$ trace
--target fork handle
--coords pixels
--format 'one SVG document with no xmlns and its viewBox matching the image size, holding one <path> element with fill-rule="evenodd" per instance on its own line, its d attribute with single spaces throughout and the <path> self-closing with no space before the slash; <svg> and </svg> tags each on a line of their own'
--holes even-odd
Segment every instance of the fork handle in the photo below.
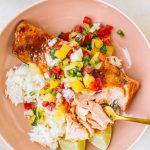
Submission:
<svg viewBox="0 0 150 150">
<path fill-rule="evenodd" d="M 135 122 L 145 124 L 146 124 L 150 125 L 150 119 L 134 118 L 130 117 L 128 117 L 118 116 L 116 120 L 121 120 Z"/>
</svg>

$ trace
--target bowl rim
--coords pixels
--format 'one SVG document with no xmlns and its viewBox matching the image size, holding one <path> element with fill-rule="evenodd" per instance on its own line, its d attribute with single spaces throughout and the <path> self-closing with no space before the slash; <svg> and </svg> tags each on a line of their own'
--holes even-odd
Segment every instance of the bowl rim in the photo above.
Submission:
<svg viewBox="0 0 150 150">
<path fill-rule="evenodd" d="M 149 50 L 150 48 L 150 43 L 146 37 L 143 32 L 137 24 L 128 16 L 118 8 L 117 7 L 112 5 L 113 4 L 108 4 L 110 3 L 103 1 L 105 0 L 92 0 L 90 1 L 94 1 L 100 3 L 101 3 L 113 9 L 119 13 L 131 23 L 137 30 L 143 38 Z M 43 0 L 41 1 L 33 2 L 33 3 L 21 10 L 10 19 L 6 24 L 6 25 L 3 26 L 0 32 L 0 37 L 2 36 L 5 31 L 10 25 L 13 21 L 23 13 L 24 13 L 30 9 L 32 9 L 32 8 L 41 4 L 49 0 Z M 127 148 L 127 150 L 131 150 L 132 147 L 133 149 L 133 147 L 141 138 L 144 134 L 148 128 L 148 125 L 146 125 L 143 130 L 133 143 Z M 8 143 L 6 139 L 3 138 L 3 136 L 0 136 L 0 140 L 6 145 L 8 146 L 6 147 L 12 148 L 10 144 Z"/>
</svg>

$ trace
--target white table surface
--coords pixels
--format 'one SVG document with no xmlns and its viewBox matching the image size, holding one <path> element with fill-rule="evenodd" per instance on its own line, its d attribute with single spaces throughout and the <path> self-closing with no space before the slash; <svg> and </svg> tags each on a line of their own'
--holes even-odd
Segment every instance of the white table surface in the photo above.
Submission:
<svg viewBox="0 0 150 150">
<path fill-rule="evenodd" d="M 150 43 L 150 0 L 103 0 L 115 6 L 121 10 L 131 18 L 140 28 L 143 32 L 147 38 Z M 0 32 L 8 22 L 10 20 L 23 9 L 35 2 L 40 1 L 38 0 L 0 0 Z M 140 139 L 131 149 L 132 150 L 150 150 L 150 127 L 149 127 L 144 134 Z M 0 150 L 10 150 L 10 149 L 6 143 L 5 141 L 0 138 Z"/>
</svg>

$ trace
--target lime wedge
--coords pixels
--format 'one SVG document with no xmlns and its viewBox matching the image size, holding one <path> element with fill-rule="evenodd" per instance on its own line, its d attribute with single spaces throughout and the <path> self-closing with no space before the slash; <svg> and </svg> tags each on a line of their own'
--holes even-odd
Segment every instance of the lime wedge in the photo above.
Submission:
<svg viewBox="0 0 150 150">
<path fill-rule="evenodd" d="M 68 141 L 64 139 L 60 139 L 59 142 L 59 144 L 61 148 L 61 150 L 85 150 L 85 143 L 87 142 L 83 141 L 75 142 Z"/>
<path fill-rule="evenodd" d="M 102 150 L 106 150 L 108 147 L 110 143 L 112 131 L 112 127 L 109 125 L 105 130 L 96 132 L 94 136 L 89 140 L 94 146 Z"/>
</svg>

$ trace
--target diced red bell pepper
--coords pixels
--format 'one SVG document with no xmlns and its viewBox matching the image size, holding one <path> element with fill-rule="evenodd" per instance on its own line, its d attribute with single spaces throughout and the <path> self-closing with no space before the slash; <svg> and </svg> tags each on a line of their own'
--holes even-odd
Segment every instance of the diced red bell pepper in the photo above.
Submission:
<svg viewBox="0 0 150 150">
<path fill-rule="evenodd" d="M 45 107 L 49 106 L 50 103 L 47 101 L 43 101 L 42 104 L 43 107 Z"/>
<path fill-rule="evenodd" d="M 62 40 L 68 41 L 69 39 L 70 32 L 66 32 L 68 33 L 65 33 L 59 36 L 61 37 L 58 38 L 64 39 Z"/>
<path fill-rule="evenodd" d="M 85 67 L 84 69 L 87 73 L 91 73 L 93 70 L 93 68 L 89 67 Z"/>
<path fill-rule="evenodd" d="M 112 26 L 108 25 L 104 26 L 101 26 L 97 34 L 98 34 L 99 38 L 101 38 L 101 39 L 107 36 L 108 35 L 110 35 L 111 31 L 113 28 Z"/>
<path fill-rule="evenodd" d="M 63 83 L 58 86 L 62 89 L 64 89 L 64 84 Z"/>
<path fill-rule="evenodd" d="M 70 59 L 70 57 L 73 52 L 73 50 L 70 50 L 67 55 L 69 57 Z"/>
<path fill-rule="evenodd" d="M 99 78 L 96 79 L 96 80 L 92 82 L 91 87 L 90 89 L 94 91 L 98 91 L 102 89 L 102 80 Z"/>
<path fill-rule="evenodd" d="M 82 33 L 83 29 L 83 27 L 79 25 L 77 25 L 74 27 L 74 31 L 79 32 L 77 33 Z"/>
<path fill-rule="evenodd" d="M 75 48 L 73 49 L 78 50 L 79 47 L 77 45 L 72 47 Z"/>
<path fill-rule="evenodd" d="M 55 46 L 58 50 L 62 47 L 62 44 L 59 44 Z"/>
<path fill-rule="evenodd" d="M 109 35 L 104 37 L 103 36 L 102 40 L 104 44 L 109 45 L 111 44 L 111 40 Z"/>
<path fill-rule="evenodd" d="M 25 110 L 29 110 L 33 108 L 33 107 L 32 103 L 24 103 L 24 108 Z"/>
<path fill-rule="evenodd" d="M 85 15 L 83 22 L 84 23 L 91 25 L 92 23 L 92 22 L 91 18 L 90 18 L 86 16 Z"/>
<path fill-rule="evenodd" d="M 48 107 L 51 112 L 55 107 L 55 102 L 50 102 Z"/>
<path fill-rule="evenodd" d="M 55 74 L 60 74 L 62 70 L 61 69 L 59 66 L 55 66 L 52 68 L 52 72 Z"/>
<path fill-rule="evenodd" d="M 114 28 L 110 25 L 106 25 L 105 28 L 105 30 L 106 34 L 110 34 L 112 29 Z"/>
<path fill-rule="evenodd" d="M 105 27 L 103 26 L 101 26 L 97 33 L 100 38 L 102 38 L 105 34 Z"/>
<path fill-rule="evenodd" d="M 92 40 L 92 35 L 93 34 L 89 33 L 85 36 L 84 43 L 86 43 L 90 44 Z"/>
<path fill-rule="evenodd" d="M 85 50 L 83 52 L 84 57 L 85 56 L 90 56 L 89 52 Z"/>
</svg>

